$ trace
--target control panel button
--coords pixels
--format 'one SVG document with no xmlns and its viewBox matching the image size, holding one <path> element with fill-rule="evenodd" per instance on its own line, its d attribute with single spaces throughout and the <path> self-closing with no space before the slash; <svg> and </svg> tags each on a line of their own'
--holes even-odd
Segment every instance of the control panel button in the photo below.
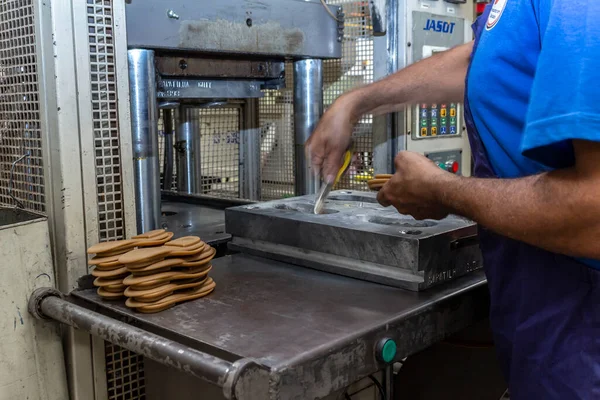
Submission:
<svg viewBox="0 0 600 400">
<path fill-rule="evenodd" d="M 451 108 L 450 111 L 450 115 L 451 117 L 455 117 L 456 115 L 456 110 L 455 108 Z"/>
<path fill-rule="evenodd" d="M 456 174 L 459 170 L 460 164 L 456 161 L 450 160 L 452 161 L 446 161 L 444 170 L 445 169 L 449 172 Z"/>
<path fill-rule="evenodd" d="M 421 136 L 423 137 L 428 136 L 428 130 L 425 126 L 424 128 L 421 128 Z"/>
<path fill-rule="evenodd" d="M 437 134 L 437 126 L 436 128 L 435 126 L 431 128 L 431 134 L 432 136 L 436 136 Z"/>
<path fill-rule="evenodd" d="M 456 134 L 456 126 L 451 126 L 450 129 L 450 134 Z"/>
<path fill-rule="evenodd" d="M 380 341 L 377 346 L 377 358 L 387 364 L 389 364 L 393 362 L 397 354 L 397 346 L 394 340 L 387 338 Z"/>
<path fill-rule="evenodd" d="M 441 126 L 440 129 L 440 134 L 443 135 L 447 134 L 447 127 L 445 126 Z"/>
<path fill-rule="evenodd" d="M 446 117 L 447 115 L 447 110 L 444 108 L 442 108 L 440 112 L 441 117 Z"/>
</svg>

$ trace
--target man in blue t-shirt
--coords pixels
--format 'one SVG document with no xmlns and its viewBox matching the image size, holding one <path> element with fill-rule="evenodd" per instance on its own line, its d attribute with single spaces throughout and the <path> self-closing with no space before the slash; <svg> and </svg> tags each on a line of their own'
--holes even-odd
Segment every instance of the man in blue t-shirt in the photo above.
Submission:
<svg viewBox="0 0 600 400">
<path fill-rule="evenodd" d="M 465 114 L 475 165 L 473 178 L 459 177 L 443 171 L 421 155 L 408 152 L 398 154 L 395 161 L 396 173 L 378 194 L 379 203 L 419 219 L 442 218 L 450 213 L 463 215 L 479 223 L 481 244 L 491 296 L 490 318 L 500 361 L 514 399 L 600 399 L 600 246 L 597 242 L 600 234 L 600 0 L 495 0 L 474 25 L 475 41 L 426 59 L 380 81 L 341 96 L 325 114 L 307 144 L 312 163 L 328 182 L 332 180 L 349 143 L 353 126 L 364 113 L 380 114 L 401 109 L 405 104 L 457 102 L 465 98 Z"/>
</svg>

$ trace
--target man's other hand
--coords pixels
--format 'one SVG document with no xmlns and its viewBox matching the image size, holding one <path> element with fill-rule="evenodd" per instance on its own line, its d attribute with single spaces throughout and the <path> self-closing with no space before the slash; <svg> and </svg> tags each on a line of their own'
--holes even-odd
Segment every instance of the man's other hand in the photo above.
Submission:
<svg viewBox="0 0 600 400">
<path fill-rule="evenodd" d="M 380 204 L 385 207 L 394 206 L 402 214 L 412 215 L 416 220 L 431 219 L 443 219 L 449 214 L 449 210 L 442 206 L 437 197 L 436 188 L 440 180 L 452 177 L 451 174 L 441 169 L 430 160 L 422 155 L 415 153 L 403 151 L 398 154 L 395 159 L 396 172 L 390 180 L 380 190 L 377 198 Z"/>
<path fill-rule="evenodd" d="M 355 122 L 353 121 L 351 101 L 349 97 L 342 96 L 328 109 L 321 119 L 312 135 L 305 145 L 306 157 L 310 162 L 315 174 L 320 174 L 328 184 L 333 182 L 342 164 L 343 159 L 343 155 L 348 148 L 351 142 L 351 137 Z"/>
</svg>

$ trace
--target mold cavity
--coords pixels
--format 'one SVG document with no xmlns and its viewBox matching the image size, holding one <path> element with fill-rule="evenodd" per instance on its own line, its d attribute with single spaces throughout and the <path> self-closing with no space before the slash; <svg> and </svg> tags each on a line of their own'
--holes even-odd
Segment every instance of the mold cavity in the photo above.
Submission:
<svg viewBox="0 0 600 400">
<path fill-rule="evenodd" d="M 162 211 L 162 216 L 167 216 L 165 217 L 177 215 L 179 213 L 172 211 Z"/>
<path fill-rule="evenodd" d="M 294 211 L 303 213 L 314 214 L 314 206 L 309 204 L 303 203 L 284 203 L 282 204 L 278 204 L 272 207 L 279 210 Z M 338 213 L 339 211 L 332 209 L 326 208 L 322 210 L 321 214 L 331 214 Z"/>
<path fill-rule="evenodd" d="M 429 221 L 423 221 L 400 219 L 383 217 L 379 216 L 369 218 L 368 222 L 381 225 L 393 226 L 397 226 L 409 228 L 422 228 L 433 227 L 437 225 L 435 222 Z M 419 234 L 423 232 L 417 231 Z"/>
<path fill-rule="evenodd" d="M 422 231 L 418 230 L 403 230 L 399 231 L 401 234 L 410 235 L 419 235 L 423 233 Z"/>
<path fill-rule="evenodd" d="M 329 200 L 338 201 L 358 202 L 367 203 L 377 204 L 377 202 L 376 198 L 369 197 L 365 196 L 361 196 L 346 194 L 342 194 L 344 195 L 337 195 L 329 196 Z M 346 193 L 352 193 L 350 192 L 343 192 Z"/>
</svg>

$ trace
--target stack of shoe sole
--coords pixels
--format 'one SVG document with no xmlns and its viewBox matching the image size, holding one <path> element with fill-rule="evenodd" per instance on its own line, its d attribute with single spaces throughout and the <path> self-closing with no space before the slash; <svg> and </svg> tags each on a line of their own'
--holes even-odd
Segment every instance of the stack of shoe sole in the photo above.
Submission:
<svg viewBox="0 0 600 400">
<path fill-rule="evenodd" d="M 119 257 L 119 263 L 125 266 L 129 275 L 122 281 L 126 288 L 123 292 L 127 298 L 126 305 L 142 313 L 152 313 L 162 311 L 182 302 L 203 297 L 212 292 L 216 286 L 213 280 L 208 275 L 212 267 L 211 262 L 215 255 L 216 250 L 203 242 L 198 237 L 188 236 L 165 243 L 163 247 L 135 249 Z"/>
<path fill-rule="evenodd" d="M 378 191 L 391 179 L 392 175 L 390 174 L 377 174 L 379 175 L 375 175 L 374 179 L 372 179 L 367 182 L 370 190 L 377 191 Z"/>
<path fill-rule="evenodd" d="M 157 230 L 136 236 L 132 239 L 108 242 L 104 242 L 93 246 L 88 249 L 88 254 L 96 255 L 89 261 L 89 265 L 94 267 L 91 273 L 95 278 L 94 284 L 98 289 L 98 294 L 105 299 L 119 299 L 123 297 L 126 287 L 123 283 L 123 279 L 129 274 L 125 266 L 118 261 L 120 257 L 135 248 L 145 248 L 153 246 L 160 246 L 166 243 L 173 237 L 173 233 L 166 232 L 165 230 Z"/>
</svg>

